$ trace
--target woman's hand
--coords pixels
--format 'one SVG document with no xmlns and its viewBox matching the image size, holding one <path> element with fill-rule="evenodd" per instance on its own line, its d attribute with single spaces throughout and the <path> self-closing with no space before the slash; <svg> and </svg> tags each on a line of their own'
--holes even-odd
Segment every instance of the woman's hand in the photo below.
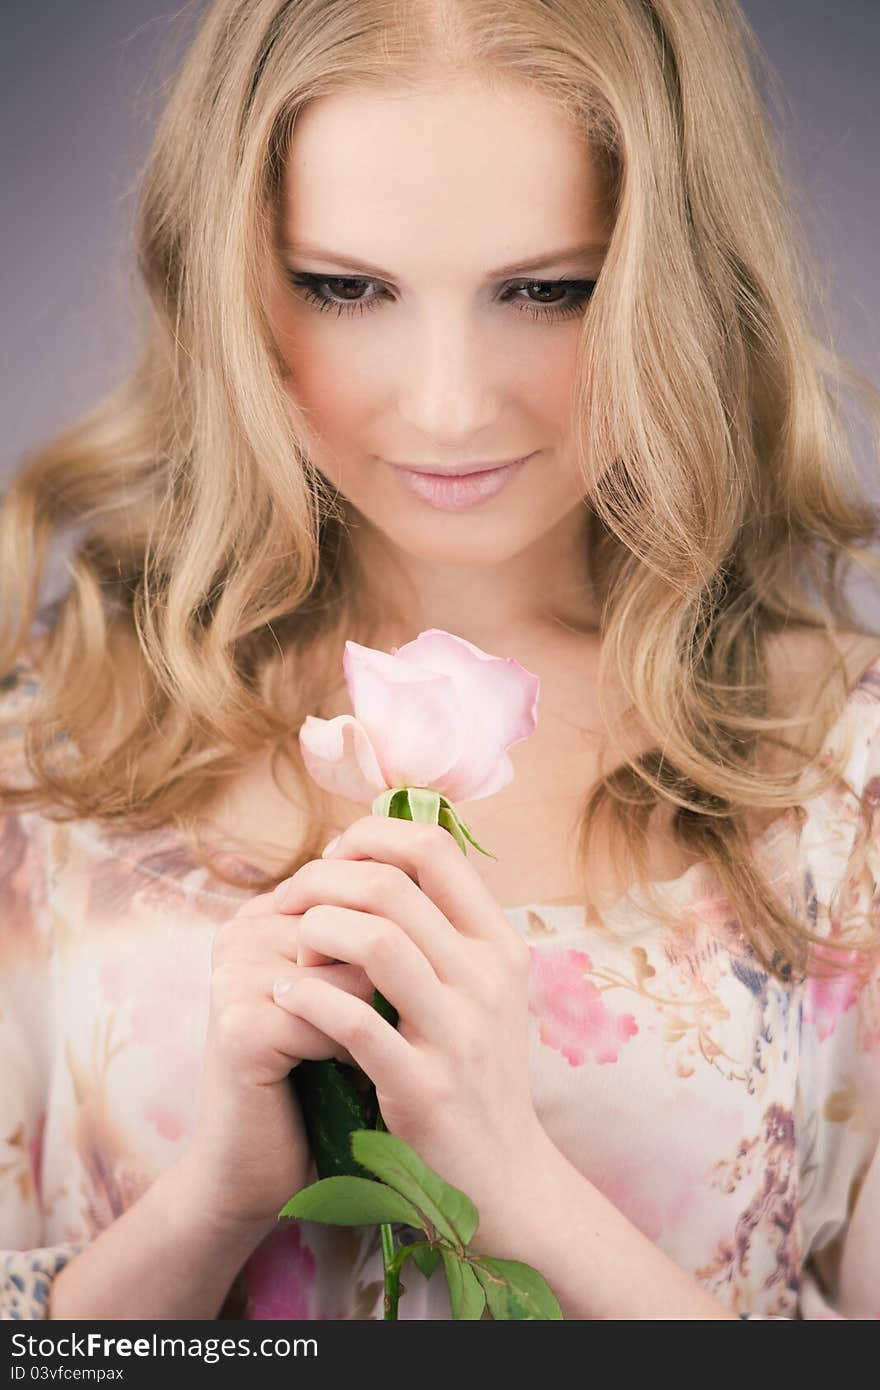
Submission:
<svg viewBox="0 0 880 1390">
<path fill-rule="evenodd" d="M 275 980 L 308 974 L 343 999 L 354 995 L 365 1009 L 374 989 L 362 970 L 348 964 L 329 964 L 307 971 L 297 964 L 298 928 L 289 916 L 279 914 L 270 892 L 247 900 L 215 933 L 212 949 L 209 1018 L 194 1132 L 181 1158 L 181 1169 L 193 1182 L 198 1209 L 226 1226 L 273 1227 L 281 1207 L 308 1181 L 311 1158 L 301 1112 L 289 1075 L 302 1059 L 353 1061 L 343 1046 L 279 1005 L 273 995 Z"/>
<path fill-rule="evenodd" d="M 528 949 L 450 834 L 441 827 L 380 816 L 365 816 L 346 829 L 327 858 L 308 862 L 276 890 L 275 911 L 296 916 L 300 967 L 339 961 L 357 965 L 400 1014 L 396 1031 L 367 1001 L 344 992 L 306 968 L 278 1002 L 327 1037 L 337 1040 L 373 1081 L 386 1128 L 412 1146 L 424 1161 L 473 1200 L 481 1214 L 481 1229 L 511 1201 L 505 1189 L 550 1144 L 533 1107 L 530 1085 L 528 1030 Z"/>
</svg>

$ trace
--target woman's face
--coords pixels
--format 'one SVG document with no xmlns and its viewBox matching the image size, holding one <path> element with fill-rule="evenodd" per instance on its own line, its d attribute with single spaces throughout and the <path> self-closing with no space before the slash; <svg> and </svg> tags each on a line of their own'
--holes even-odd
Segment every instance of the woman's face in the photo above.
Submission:
<svg viewBox="0 0 880 1390">
<path fill-rule="evenodd" d="M 584 141 L 556 110 L 530 88 L 506 87 L 496 92 L 464 80 L 443 90 L 346 92 L 314 101 L 297 120 L 284 182 L 278 229 L 279 263 L 269 308 L 278 343 L 289 367 L 288 391 L 307 417 L 313 462 L 388 542 L 421 561 L 482 566 L 500 563 L 527 548 L 576 510 L 584 516 L 583 490 L 571 445 L 571 412 L 576 352 L 585 313 L 610 233 L 600 181 Z M 440 472 L 528 458 L 496 495 L 461 509 L 440 508 L 407 489 L 393 464 Z"/>
</svg>

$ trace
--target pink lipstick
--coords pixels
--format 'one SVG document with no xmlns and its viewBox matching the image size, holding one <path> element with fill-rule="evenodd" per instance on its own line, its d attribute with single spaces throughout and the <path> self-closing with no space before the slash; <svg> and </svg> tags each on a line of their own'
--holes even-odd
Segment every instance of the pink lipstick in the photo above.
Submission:
<svg viewBox="0 0 880 1390">
<path fill-rule="evenodd" d="M 498 468 L 456 476 L 419 472 L 389 464 L 403 486 L 429 505 L 442 510 L 452 511 L 463 510 L 480 504 L 499 494 L 524 466 L 532 454 L 522 459 Z"/>
</svg>

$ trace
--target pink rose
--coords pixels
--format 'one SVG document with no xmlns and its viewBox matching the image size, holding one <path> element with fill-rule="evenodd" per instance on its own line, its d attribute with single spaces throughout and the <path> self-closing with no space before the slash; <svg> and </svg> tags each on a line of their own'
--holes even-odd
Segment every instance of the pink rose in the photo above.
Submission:
<svg viewBox="0 0 880 1390">
<path fill-rule="evenodd" d="M 534 733 L 540 681 L 515 659 L 493 657 L 466 640 L 439 629 L 429 629 L 389 654 L 346 640 L 343 670 L 355 713 L 326 720 L 307 715 L 299 732 L 300 745 L 307 770 L 318 785 L 335 795 L 371 805 L 381 793 L 396 787 L 424 787 L 438 791 L 450 801 L 478 800 L 495 793 L 512 781 L 515 772 L 505 750 Z"/>
</svg>

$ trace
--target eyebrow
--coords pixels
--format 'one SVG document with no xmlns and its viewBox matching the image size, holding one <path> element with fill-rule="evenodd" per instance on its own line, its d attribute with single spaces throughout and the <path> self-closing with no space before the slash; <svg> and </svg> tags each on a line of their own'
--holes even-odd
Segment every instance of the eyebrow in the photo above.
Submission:
<svg viewBox="0 0 880 1390">
<path fill-rule="evenodd" d="M 532 271 L 561 261 L 592 258 L 604 254 L 608 248 L 608 242 L 583 244 L 540 255 L 536 257 L 517 260 L 488 273 L 486 282 L 518 273 Z M 344 256 L 337 252 L 332 252 L 303 240 L 296 245 L 286 240 L 283 244 L 283 250 L 289 254 L 311 256 L 344 268 L 349 267 L 383 279 L 393 280 L 397 277 L 379 267 L 354 256 Z"/>
</svg>

